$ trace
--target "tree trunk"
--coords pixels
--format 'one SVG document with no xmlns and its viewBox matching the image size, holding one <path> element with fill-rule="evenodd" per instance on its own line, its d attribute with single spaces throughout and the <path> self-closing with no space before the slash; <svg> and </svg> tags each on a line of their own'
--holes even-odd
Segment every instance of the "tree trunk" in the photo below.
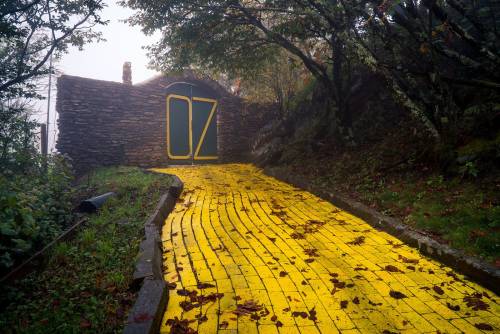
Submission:
<svg viewBox="0 0 500 334">
<path fill-rule="evenodd" d="M 340 127 L 340 134 L 343 141 L 352 141 L 352 116 L 349 109 L 347 94 L 345 94 L 345 90 L 343 76 L 343 50 L 344 44 L 338 39 L 332 36 L 332 44 L 334 45 L 332 58 L 333 58 L 332 78 L 334 85 L 334 93 L 338 116 L 337 115 Z"/>
</svg>

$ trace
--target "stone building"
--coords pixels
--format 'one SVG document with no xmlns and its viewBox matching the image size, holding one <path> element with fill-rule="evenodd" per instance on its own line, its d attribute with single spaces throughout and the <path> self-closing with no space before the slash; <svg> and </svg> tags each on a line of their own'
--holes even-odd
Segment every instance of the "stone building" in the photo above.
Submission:
<svg viewBox="0 0 500 334">
<path fill-rule="evenodd" d="M 78 174 L 98 166 L 115 165 L 131 165 L 145 167 L 162 167 L 170 164 L 239 161 L 248 159 L 252 137 L 269 120 L 275 108 L 271 105 L 250 104 L 239 97 L 231 94 L 215 81 L 205 77 L 200 77 L 189 71 L 176 76 L 158 76 L 144 82 L 132 84 L 130 66 L 127 62 L 124 66 L 123 83 L 63 75 L 58 78 L 56 110 L 59 114 L 59 137 L 56 145 L 59 152 L 69 155 Z"/>
</svg>

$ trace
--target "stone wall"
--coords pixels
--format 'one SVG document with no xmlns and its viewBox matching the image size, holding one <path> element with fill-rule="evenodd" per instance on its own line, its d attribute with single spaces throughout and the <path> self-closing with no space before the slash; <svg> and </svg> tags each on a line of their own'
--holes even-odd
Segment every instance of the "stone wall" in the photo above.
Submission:
<svg viewBox="0 0 500 334">
<path fill-rule="evenodd" d="M 56 108 L 59 115 L 59 135 L 57 146 L 58 151 L 71 157 L 76 173 L 82 173 L 94 167 L 119 164 L 146 167 L 159 167 L 168 165 L 167 159 L 165 101 L 166 89 L 169 84 L 180 81 L 196 84 L 212 92 L 219 100 L 219 106 L 217 122 L 218 130 L 218 147 L 219 161 L 236 161 L 248 159 L 250 142 L 256 132 L 273 113 L 273 106 L 249 104 L 237 97 L 230 94 L 215 81 L 205 78 L 199 78 L 190 73 L 180 76 L 165 77 L 160 76 L 136 85 L 90 79 L 64 75 L 58 78 L 57 86 L 58 90 Z"/>
</svg>

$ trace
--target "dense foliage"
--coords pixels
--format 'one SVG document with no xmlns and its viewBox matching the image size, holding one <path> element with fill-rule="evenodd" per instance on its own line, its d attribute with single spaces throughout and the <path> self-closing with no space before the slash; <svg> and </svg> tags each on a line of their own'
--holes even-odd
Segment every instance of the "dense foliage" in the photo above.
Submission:
<svg viewBox="0 0 500 334">
<path fill-rule="evenodd" d="M 132 264 L 135 260 L 144 231 L 144 221 L 153 210 L 161 194 L 166 192 L 172 179 L 167 175 L 156 175 L 143 173 L 139 168 L 107 168 L 95 171 L 87 177 L 83 177 L 81 183 L 74 185 L 77 197 L 85 198 L 90 195 L 113 191 L 118 195 L 109 200 L 98 213 L 90 216 L 83 229 L 72 239 L 56 244 L 47 255 L 44 269 L 32 273 L 22 279 L 10 284 L 1 284 L 0 289 L 0 327 L 4 333 L 121 333 L 129 310 L 135 299 L 135 292 L 130 288 L 134 268 Z"/>
<path fill-rule="evenodd" d="M 47 159 L 39 155 L 37 151 L 37 144 L 36 123 L 30 120 L 30 107 L 18 103 L 11 105 L 1 105 L 0 144 L 0 273 L 4 273 L 16 263 L 24 259 L 50 241 L 71 221 L 71 199 L 70 182 L 72 177 L 69 164 L 61 157 L 55 155 Z"/>
<path fill-rule="evenodd" d="M 38 125 L 33 120 L 32 101 L 40 97 L 39 81 L 44 78 L 51 70 L 49 65 L 51 57 L 57 59 L 71 46 L 81 47 L 86 43 L 100 38 L 100 34 L 91 30 L 95 25 L 104 24 L 98 14 L 103 7 L 103 0 L 46 0 L 8 0 L 0 2 L 0 273 L 2 274 L 50 241 L 71 222 L 70 182 L 71 178 L 70 165 L 59 156 L 43 157 L 38 153 Z"/>
<path fill-rule="evenodd" d="M 481 125 L 498 119 L 498 90 L 500 86 L 500 37 L 500 4 L 496 1 L 482 1 L 464 2 L 453 0 L 412 0 L 302 1 L 264 1 L 128 0 L 122 2 L 139 12 L 129 22 L 143 26 L 145 32 L 162 31 L 162 37 L 158 43 L 150 47 L 153 63 L 158 69 L 177 69 L 191 66 L 229 72 L 236 76 L 244 77 L 265 67 L 266 61 L 275 59 L 278 49 L 282 49 L 301 60 L 310 73 L 326 88 L 333 101 L 331 122 L 336 122 L 341 138 L 353 141 L 351 100 L 367 70 L 381 75 L 381 80 L 390 88 L 395 99 L 420 121 L 440 146 L 453 146 L 464 140 Z"/>
<path fill-rule="evenodd" d="M 59 234 L 71 221 L 71 195 L 70 186 L 71 174 L 64 160 L 57 156 L 49 159 L 48 176 L 41 171 L 22 175 L 0 175 L 0 273 L 4 273 L 15 264 L 43 246 Z M 39 169 L 45 168 L 38 164 Z"/>
<path fill-rule="evenodd" d="M 37 95 L 36 79 L 45 76 L 50 70 L 46 64 L 53 55 L 57 60 L 71 46 L 81 47 L 86 43 L 100 38 L 100 34 L 92 30 L 94 26 L 106 23 L 98 16 L 105 3 L 101 0 L 6 0 L 0 3 L 0 98 L 3 102 L 7 98 L 32 97 Z"/>
</svg>

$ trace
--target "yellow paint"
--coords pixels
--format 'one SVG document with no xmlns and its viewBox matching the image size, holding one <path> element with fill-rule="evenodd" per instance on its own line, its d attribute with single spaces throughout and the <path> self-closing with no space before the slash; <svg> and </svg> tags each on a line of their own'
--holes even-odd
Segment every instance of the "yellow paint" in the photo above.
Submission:
<svg viewBox="0 0 500 334">
<path fill-rule="evenodd" d="M 178 175 L 185 182 L 185 190 L 180 201 L 166 221 L 162 233 L 166 280 L 177 284 L 176 289 L 170 291 L 170 298 L 162 324 L 161 333 L 169 333 L 170 329 L 164 322 L 174 318 L 193 320 L 198 313 L 207 315 L 207 322 L 193 322 L 189 325 L 201 334 L 224 333 L 381 333 L 385 330 L 400 333 L 481 333 L 474 324 L 485 323 L 491 325 L 496 332 L 500 332 L 500 309 L 496 295 L 433 260 L 427 258 L 390 235 L 376 230 L 360 219 L 306 192 L 266 176 L 258 168 L 243 164 L 231 164 L 161 169 L 157 171 Z M 205 294 L 216 292 L 225 294 L 220 299 L 184 313 L 179 303 L 187 299 L 176 292 L 183 288 Z M 232 313 L 239 303 L 252 300 L 268 309 L 270 314 L 256 321 L 247 316 L 239 317 Z M 487 293 L 490 298 L 481 298 L 490 305 L 488 310 L 474 310 L 466 305 L 463 298 L 475 292 Z M 307 312 L 313 308 L 316 312 L 317 321 L 293 316 L 292 312 Z M 407 298 L 395 299 L 389 295 L 391 290 L 403 293 Z M 197 283 L 212 283 L 214 288 L 199 290 Z M 334 290 L 333 278 L 346 284 Z M 278 328 L 271 318 L 274 314 L 284 326 Z M 361 236 L 366 237 L 359 246 L 351 242 Z M 317 249 L 315 257 L 306 254 L 305 250 Z M 418 264 L 404 263 L 403 259 L 418 260 Z M 291 237 L 298 232 L 304 235 L 303 240 Z M 398 272 L 385 270 L 388 265 L 398 268 Z M 436 292 L 434 286 L 442 288 L 442 295 Z M 341 306 L 341 301 L 348 301 L 345 308 Z M 310 220 L 322 222 L 312 226 Z M 454 281 L 451 275 L 455 275 L 461 281 Z M 451 310 L 447 304 L 461 309 Z"/>
<path fill-rule="evenodd" d="M 167 129 L 166 127 L 167 141 L 167 153 L 169 158 L 175 160 L 187 159 L 191 158 L 192 154 L 192 105 L 191 101 L 188 97 L 180 95 L 173 94 L 169 94 L 166 99 Z M 185 101 L 188 103 L 188 111 L 189 133 L 189 153 L 184 156 L 176 156 L 171 153 L 170 128 L 170 99 L 177 99 Z"/>
<path fill-rule="evenodd" d="M 200 156 L 199 153 L 205 138 L 207 130 L 215 114 L 217 106 L 217 100 L 213 99 L 198 97 L 193 97 L 191 101 L 190 97 L 174 94 L 169 94 L 166 99 L 167 133 L 167 154 L 170 159 L 175 160 L 181 160 L 190 159 L 192 155 L 194 160 L 216 160 L 218 156 Z M 189 148 L 189 154 L 182 156 L 177 156 L 171 153 L 170 123 L 170 100 L 177 99 L 185 101 L 188 103 L 188 114 Z M 193 145 L 192 139 L 193 135 L 192 124 L 192 101 L 212 103 L 212 107 L 204 127 L 193 156 Z"/>
<path fill-rule="evenodd" d="M 219 158 L 216 156 L 199 156 L 199 152 L 204 141 L 206 134 L 208 128 L 212 120 L 216 110 L 217 106 L 217 100 L 213 99 L 197 97 L 193 97 L 193 101 L 205 102 L 212 103 L 212 107 L 208 118 L 203 129 L 200 139 L 196 148 L 194 156 L 194 160 L 213 160 Z"/>
</svg>

